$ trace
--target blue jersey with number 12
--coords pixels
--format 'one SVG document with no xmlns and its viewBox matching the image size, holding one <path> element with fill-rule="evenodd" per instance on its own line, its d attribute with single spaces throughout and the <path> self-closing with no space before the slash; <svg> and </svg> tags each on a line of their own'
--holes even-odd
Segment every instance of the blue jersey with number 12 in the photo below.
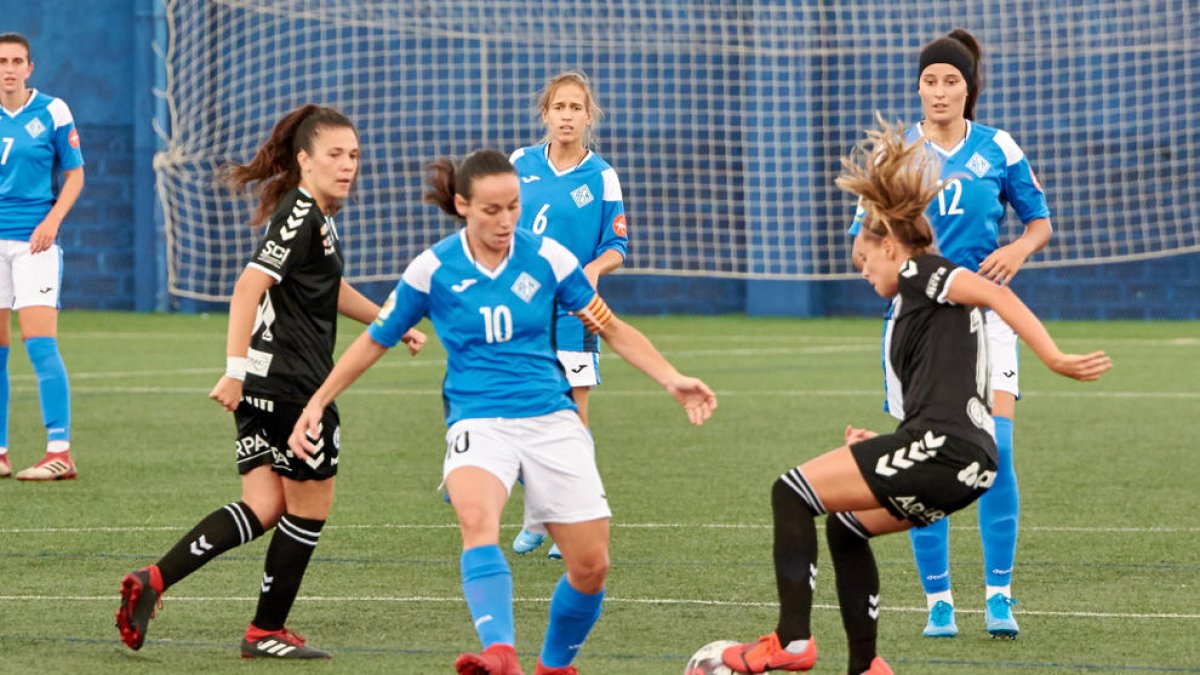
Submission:
<svg viewBox="0 0 1200 675">
<path fill-rule="evenodd" d="M 942 255 L 957 265 L 976 272 L 984 259 L 999 247 L 999 233 L 1004 224 L 1007 204 L 1011 204 L 1023 224 L 1051 216 L 1045 196 L 1023 151 L 1007 132 L 968 121 L 967 136 L 954 148 L 946 150 L 926 140 L 926 148 L 942 160 L 941 181 L 943 188 L 926 210 Z M 907 131 L 906 140 L 917 143 L 924 138 L 921 125 L 916 125 Z M 860 206 L 850 230 L 851 235 L 858 234 L 864 214 Z"/>
<path fill-rule="evenodd" d="M 517 227 L 554 239 L 567 248 L 584 266 L 609 250 L 615 250 L 625 257 L 628 239 L 621 187 L 616 171 L 594 152 L 589 152 L 578 166 L 560 171 L 549 162 L 547 144 L 541 144 L 516 150 L 510 158 L 520 177 L 521 217 Z M 556 349 L 570 351 L 598 351 L 598 340 L 596 336 L 585 329 L 580 321 L 564 311 L 559 311 L 555 335 Z"/>
<path fill-rule="evenodd" d="M 586 307 L 596 294 L 573 255 L 557 242 L 517 229 L 507 258 L 493 271 L 476 262 L 470 253 L 465 229 L 436 243 L 412 261 L 368 332 L 373 340 L 389 349 L 397 344 L 405 332 L 425 316 L 429 316 L 447 353 L 447 371 L 443 387 L 447 425 L 469 418 L 524 418 L 544 415 L 576 407 L 568 394 L 569 387 L 550 342 L 551 321 L 556 305 L 572 312 Z"/>
</svg>

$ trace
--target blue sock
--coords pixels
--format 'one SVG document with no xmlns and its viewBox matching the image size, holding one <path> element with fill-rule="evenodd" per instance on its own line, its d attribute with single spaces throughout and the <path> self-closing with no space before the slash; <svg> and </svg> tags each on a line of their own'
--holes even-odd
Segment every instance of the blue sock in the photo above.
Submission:
<svg viewBox="0 0 1200 675">
<path fill-rule="evenodd" d="M 606 594 L 603 590 L 595 594 L 584 594 L 571 587 L 564 573 L 558 583 L 551 600 L 548 625 L 541 654 L 541 661 L 545 666 L 553 668 L 565 667 L 572 662 L 601 614 L 603 598 Z"/>
<path fill-rule="evenodd" d="M 498 545 L 486 545 L 465 550 L 461 557 L 461 568 L 464 595 L 483 648 L 487 648 L 496 643 L 515 645 L 515 631 L 513 613 L 513 585 L 511 571 Z"/>
<path fill-rule="evenodd" d="M 10 387 L 7 367 L 10 348 L 8 345 L 0 346 L 0 447 L 8 448 L 8 421 L 10 394 Z"/>
<path fill-rule="evenodd" d="M 70 415 L 69 388 L 66 370 L 59 351 L 56 338 L 50 337 L 35 337 L 25 340 L 25 347 L 38 380 L 39 396 L 44 424 L 47 429 L 48 441 L 70 441 Z"/>
<path fill-rule="evenodd" d="M 951 590 L 949 554 L 949 518 L 942 519 L 925 527 L 909 529 L 909 533 L 918 572 L 923 589 L 927 595 Z"/>
<path fill-rule="evenodd" d="M 979 517 L 985 572 L 986 584 L 990 586 L 1010 586 L 1016 551 L 1019 515 L 1019 495 L 1013 459 L 1013 420 L 1001 417 L 994 417 L 998 456 L 998 467 L 994 484 L 979 499 Z"/>
</svg>

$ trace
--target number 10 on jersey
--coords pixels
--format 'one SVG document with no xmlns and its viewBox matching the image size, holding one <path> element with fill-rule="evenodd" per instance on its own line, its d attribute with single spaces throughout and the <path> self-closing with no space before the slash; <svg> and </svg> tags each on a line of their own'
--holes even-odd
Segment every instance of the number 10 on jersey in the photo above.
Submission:
<svg viewBox="0 0 1200 675">
<path fill-rule="evenodd" d="M 480 307 L 478 311 L 482 314 L 485 327 L 486 343 L 500 343 L 509 341 L 512 336 L 512 319 L 511 312 L 507 306 L 501 305 L 494 307 Z"/>
</svg>

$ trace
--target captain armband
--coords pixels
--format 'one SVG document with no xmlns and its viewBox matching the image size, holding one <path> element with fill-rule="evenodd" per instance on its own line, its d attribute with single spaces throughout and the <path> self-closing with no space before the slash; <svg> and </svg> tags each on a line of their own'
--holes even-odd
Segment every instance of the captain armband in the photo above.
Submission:
<svg viewBox="0 0 1200 675">
<path fill-rule="evenodd" d="M 599 334 L 612 320 L 615 315 L 599 295 L 595 295 L 591 301 L 583 308 L 573 313 L 591 333 Z"/>
</svg>

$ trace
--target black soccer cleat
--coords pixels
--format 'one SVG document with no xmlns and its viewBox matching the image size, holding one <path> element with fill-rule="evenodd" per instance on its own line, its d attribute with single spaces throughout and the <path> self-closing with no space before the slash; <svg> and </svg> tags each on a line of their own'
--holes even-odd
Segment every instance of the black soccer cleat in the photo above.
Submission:
<svg viewBox="0 0 1200 675">
<path fill-rule="evenodd" d="M 331 659 L 332 655 L 328 652 L 306 645 L 305 638 L 285 627 L 277 631 L 262 630 L 251 624 L 247 630 L 241 646 L 241 658 L 322 659 Z"/>
<path fill-rule="evenodd" d="M 116 614 L 116 622 L 122 641 L 133 650 L 139 650 L 144 642 L 149 620 L 155 616 L 157 607 L 161 607 L 162 579 L 158 567 L 154 564 L 129 573 L 122 579 L 120 593 L 121 601 Z"/>
</svg>

